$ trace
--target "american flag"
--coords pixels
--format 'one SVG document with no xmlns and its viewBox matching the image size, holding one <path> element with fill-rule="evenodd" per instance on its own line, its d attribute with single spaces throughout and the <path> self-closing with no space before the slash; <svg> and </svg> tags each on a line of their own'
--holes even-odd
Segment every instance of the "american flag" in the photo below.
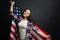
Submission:
<svg viewBox="0 0 60 40">
<path fill-rule="evenodd" d="M 22 11 L 20 7 L 20 6 L 15 4 L 14 6 L 13 13 L 18 16 L 19 15 L 20 16 Z"/>
<path fill-rule="evenodd" d="M 16 35 L 15 35 L 17 27 L 16 24 L 17 20 L 15 23 L 15 20 L 16 18 L 14 18 L 11 23 L 12 23 L 11 26 L 10 36 L 9 40 L 17 40 Z M 13 10 L 13 14 L 16 15 L 17 18 L 20 17 L 21 17 L 22 10 L 21 9 L 18 5 L 15 4 Z"/>
<path fill-rule="evenodd" d="M 12 21 L 10 34 L 10 39 L 8 40 L 18 40 L 15 35 L 17 26 L 16 25 L 15 21 L 13 19 Z M 32 34 L 31 38 L 34 40 L 38 40 L 38 36 L 39 36 L 39 40 L 45 40 L 45 38 L 44 38 L 40 35 L 37 33 L 33 31 L 32 30 L 31 36 Z M 17 5 L 16 6 L 15 4 L 13 13 L 19 17 L 20 16 L 21 16 L 22 11 L 20 7 Z M 48 33 L 47 33 L 36 23 L 34 24 L 37 29 L 41 31 L 46 35 L 48 35 Z M 36 35 L 33 35 L 34 34 Z"/>
</svg>

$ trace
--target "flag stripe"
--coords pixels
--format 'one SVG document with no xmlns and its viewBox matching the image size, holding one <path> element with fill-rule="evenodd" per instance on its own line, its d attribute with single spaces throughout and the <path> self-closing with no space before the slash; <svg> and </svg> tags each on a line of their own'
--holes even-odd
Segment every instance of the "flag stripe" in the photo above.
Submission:
<svg viewBox="0 0 60 40">
<path fill-rule="evenodd" d="M 31 33 L 33 36 L 39 40 L 39 39 L 42 40 L 40 36 L 38 35 L 37 34 L 37 33 L 32 30 Z"/>
<path fill-rule="evenodd" d="M 11 29 L 15 34 L 15 27 L 14 29 L 12 25 Z"/>
<path fill-rule="evenodd" d="M 46 35 L 48 35 L 48 33 L 41 28 L 36 22 L 35 24 L 34 24 L 37 29 L 41 31 Z"/>
<path fill-rule="evenodd" d="M 34 36 L 31 32 L 31 35 L 34 40 L 39 40 Z"/>
<path fill-rule="evenodd" d="M 10 25 L 15 29 L 16 29 L 16 26 L 14 24 Z"/>
<path fill-rule="evenodd" d="M 10 40 L 16 40 L 15 34 L 16 30 L 16 25 L 14 21 L 12 20 L 11 28 L 10 35 Z"/>
<path fill-rule="evenodd" d="M 15 35 L 15 34 L 12 30 L 10 33 L 14 35 Z"/>
<path fill-rule="evenodd" d="M 10 37 L 14 40 L 16 40 L 13 34 L 10 34 Z"/>
</svg>

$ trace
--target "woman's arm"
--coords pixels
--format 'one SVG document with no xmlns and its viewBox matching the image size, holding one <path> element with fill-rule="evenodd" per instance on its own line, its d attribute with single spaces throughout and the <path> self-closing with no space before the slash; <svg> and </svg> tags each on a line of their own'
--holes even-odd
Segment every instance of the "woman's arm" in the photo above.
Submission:
<svg viewBox="0 0 60 40">
<path fill-rule="evenodd" d="M 38 34 L 39 34 L 43 37 L 49 40 L 50 40 L 52 39 L 48 39 L 52 37 L 50 35 L 46 35 L 41 31 L 39 31 Z"/>
<path fill-rule="evenodd" d="M 9 2 L 11 3 L 10 10 L 10 15 L 11 15 L 15 18 L 17 19 L 17 15 L 13 14 L 13 10 L 15 2 L 13 1 Z"/>
<path fill-rule="evenodd" d="M 10 15 L 13 15 L 14 17 L 13 13 L 13 9 L 15 2 L 13 1 L 9 2 L 11 3 L 10 10 Z"/>
<path fill-rule="evenodd" d="M 14 1 L 9 2 L 11 3 L 10 10 L 10 12 L 13 12 L 13 7 L 15 3 Z"/>
<path fill-rule="evenodd" d="M 36 26 L 34 24 L 33 30 L 35 31 L 40 35 L 45 38 L 49 40 L 50 40 L 52 39 L 48 39 L 52 37 L 49 35 L 47 35 L 41 30 Z"/>
</svg>

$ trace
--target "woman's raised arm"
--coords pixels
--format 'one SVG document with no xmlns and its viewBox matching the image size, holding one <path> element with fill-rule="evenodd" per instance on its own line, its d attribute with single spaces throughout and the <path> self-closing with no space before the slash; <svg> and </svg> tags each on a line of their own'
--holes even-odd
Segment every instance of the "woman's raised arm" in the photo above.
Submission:
<svg viewBox="0 0 60 40">
<path fill-rule="evenodd" d="M 13 7 L 15 3 L 14 1 L 9 2 L 11 3 L 10 10 L 10 12 L 13 12 Z"/>
</svg>

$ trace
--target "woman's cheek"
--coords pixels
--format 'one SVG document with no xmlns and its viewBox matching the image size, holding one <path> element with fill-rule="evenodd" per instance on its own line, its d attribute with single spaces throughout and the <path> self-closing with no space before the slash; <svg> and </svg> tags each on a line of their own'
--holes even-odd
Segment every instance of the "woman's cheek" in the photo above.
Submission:
<svg viewBox="0 0 60 40">
<path fill-rule="evenodd" d="M 22 15 L 25 17 L 26 17 L 26 15 Z"/>
<path fill-rule="evenodd" d="M 26 16 L 31 16 L 29 14 Z"/>
</svg>

